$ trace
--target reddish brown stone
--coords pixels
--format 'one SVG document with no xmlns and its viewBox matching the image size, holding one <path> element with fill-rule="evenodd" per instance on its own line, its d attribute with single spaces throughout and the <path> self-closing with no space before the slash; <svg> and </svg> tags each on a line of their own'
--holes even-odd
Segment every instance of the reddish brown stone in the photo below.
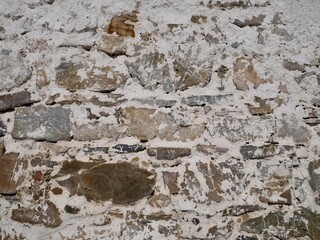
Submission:
<svg viewBox="0 0 320 240">
<path fill-rule="evenodd" d="M 9 153 L 1 156 L 0 157 L 0 170 L 1 168 L 0 177 L 0 194 L 15 194 L 17 186 L 21 183 L 22 179 L 23 178 L 18 178 L 17 182 L 14 179 L 14 175 L 16 170 L 21 166 L 24 168 L 26 167 L 26 162 L 22 160 L 19 160 L 19 154 L 15 153 Z"/>
</svg>

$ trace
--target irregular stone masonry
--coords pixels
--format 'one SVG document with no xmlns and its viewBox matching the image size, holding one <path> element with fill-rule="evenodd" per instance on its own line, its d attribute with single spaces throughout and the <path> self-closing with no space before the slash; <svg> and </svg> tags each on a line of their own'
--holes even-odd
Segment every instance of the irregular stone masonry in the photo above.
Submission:
<svg viewBox="0 0 320 240">
<path fill-rule="evenodd" d="M 27 1 L 1 0 L 0 6 L 0 239 L 162 239 L 267 240 L 275 239 L 320 240 L 320 234 L 320 23 L 319 19 L 320 1 L 306 0 L 199 0 L 169 1 L 31 0 Z"/>
</svg>

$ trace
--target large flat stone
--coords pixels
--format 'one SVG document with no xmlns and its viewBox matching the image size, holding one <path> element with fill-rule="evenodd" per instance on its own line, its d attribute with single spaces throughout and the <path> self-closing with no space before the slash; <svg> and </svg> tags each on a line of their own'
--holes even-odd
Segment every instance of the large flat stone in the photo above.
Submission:
<svg viewBox="0 0 320 240">
<path fill-rule="evenodd" d="M 139 200 L 150 195 L 152 193 L 155 182 L 153 174 L 147 171 L 134 166 L 134 165 L 124 162 L 120 163 L 104 164 L 97 163 L 95 164 L 91 163 L 92 167 L 88 165 L 84 167 L 88 170 L 86 170 L 80 173 L 75 173 L 65 180 L 58 181 L 60 185 L 67 187 L 71 195 L 76 195 L 74 194 L 85 196 L 88 201 L 103 201 L 112 200 L 113 203 L 118 204 L 128 204 Z M 79 165 L 78 169 L 80 170 L 81 162 L 75 162 L 75 168 Z M 63 166 L 60 172 L 64 173 L 65 171 Z M 69 171 L 71 166 L 67 165 Z"/>
<path fill-rule="evenodd" d="M 1 95 L 0 98 L 0 112 L 9 111 L 7 110 L 12 110 L 17 107 L 30 105 L 34 103 L 39 102 L 39 100 L 33 99 L 32 98 L 31 93 L 27 91 L 21 91 L 23 92 L 18 92 L 10 94 Z"/>
<path fill-rule="evenodd" d="M 154 156 L 159 160 L 173 160 L 178 158 L 187 156 L 191 155 L 191 149 L 187 148 L 177 148 L 163 147 L 159 147 L 157 148 L 149 148 L 147 152 L 148 152 L 149 156 Z"/>
<path fill-rule="evenodd" d="M 211 105 L 220 103 L 225 102 L 227 103 L 233 100 L 233 98 L 232 94 L 228 94 L 224 95 L 203 95 L 195 96 L 197 95 L 187 97 L 182 99 L 182 103 L 183 103 L 190 106 L 203 106 L 207 104 Z"/>
<path fill-rule="evenodd" d="M 13 139 L 25 139 L 44 140 L 54 142 L 61 140 L 71 140 L 71 136 L 70 132 L 71 128 L 70 123 L 70 116 L 71 110 L 60 107 L 53 107 L 49 108 L 42 106 L 34 106 L 36 107 L 24 108 L 18 109 L 15 114 L 15 120 L 12 135 Z"/>
</svg>

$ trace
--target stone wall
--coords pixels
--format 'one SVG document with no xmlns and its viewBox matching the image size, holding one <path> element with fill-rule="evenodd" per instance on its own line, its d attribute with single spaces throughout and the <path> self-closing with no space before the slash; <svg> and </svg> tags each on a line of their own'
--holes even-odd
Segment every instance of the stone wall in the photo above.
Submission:
<svg viewBox="0 0 320 240">
<path fill-rule="evenodd" d="M 289 239 L 320 239 L 320 16 L 320 0 L 185 0 L 181 1 L 57 0 L 1 0 L 0 8 L 0 239 L 230 239 L 234 240 Z"/>
</svg>

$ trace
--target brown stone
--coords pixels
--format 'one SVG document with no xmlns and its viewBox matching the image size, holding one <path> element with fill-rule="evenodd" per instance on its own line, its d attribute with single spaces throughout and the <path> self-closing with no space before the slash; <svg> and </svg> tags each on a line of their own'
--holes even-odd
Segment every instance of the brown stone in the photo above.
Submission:
<svg viewBox="0 0 320 240">
<path fill-rule="evenodd" d="M 258 116 L 266 114 L 270 114 L 273 113 L 274 110 L 272 108 L 268 103 L 268 99 L 262 99 L 259 97 L 255 96 L 254 101 L 258 103 L 260 105 L 257 107 L 253 105 L 248 103 L 245 104 L 248 106 L 249 112 L 253 115 Z"/>
<path fill-rule="evenodd" d="M 0 98 L 0 112 L 9 111 L 7 110 L 12 110 L 17 107 L 26 106 L 30 105 L 34 103 L 39 102 L 39 100 L 37 100 L 33 99 L 30 92 L 26 91 L 21 91 L 23 92 L 18 92 L 10 94 L 1 95 Z"/>
<path fill-rule="evenodd" d="M 168 207 L 171 202 L 171 201 L 170 197 L 162 194 L 158 194 L 160 195 L 155 195 L 149 198 L 147 202 L 150 206 L 157 208 L 161 208 Z"/>
<path fill-rule="evenodd" d="M 202 153 L 206 155 L 207 156 L 216 157 L 223 154 L 227 153 L 229 150 L 228 148 L 224 148 L 211 145 L 207 145 L 199 144 L 196 147 L 196 149 L 197 151 Z"/>
<path fill-rule="evenodd" d="M 240 152 L 244 159 L 261 159 L 274 156 L 278 154 L 279 154 L 280 150 L 278 146 L 274 144 L 266 144 L 268 145 L 258 146 L 248 145 L 244 145 L 240 147 Z"/>
<path fill-rule="evenodd" d="M 179 190 L 177 182 L 178 182 L 178 173 L 170 172 L 163 172 L 163 178 L 164 184 L 168 187 L 171 194 L 177 194 Z"/>
<path fill-rule="evenodd" d="M 310 177 L 309 184 L 312 190 L 316 192 L 320 193 L 320 171 L 319 173 L 320 167 L 320 160 L 315 160 L 317 161 L 310 162 L 308 166 L 308 170 Z"/>
<path fill-rule="evenodd" d="M 305 70 L 305 66 L 303 65 L 298 64 L 297 62 L 293 62 L 289 60 L 284 60 L 283 63 L 283 67 L 288 70 L 291 71 L 301 71 L 301 72 Z"/>
<path fill-rule="evenodd" d="M 46 201 L 37 206 L 34 206 L 30 208 L 22 208 L 14 209 L 12 212 L 12 217 L 11 215 L 12 220 L 17 221 L 23 223 L 28 223 L 32 225 L 39 224 L 43 224 L 44 226 L 54 228 L 60 226 L 62 222 L 59 215 L 59 211 L 55 204 L 49 201 Z"/>
<path fill-rule="evenodd" d="M 26 168 L 27 164 L 25 160 L 19 160 L 19 154 L 17 153 L 9 153 L 1 155 L 0 158 L 0 170 L 1 168 L 0 177 L 0 194 L 14 194 L 17 192 L 17 188 L 24 178 L 20 177 L 19 177 L 17 181 L 14 180 L 14 175 L 17 170 L 22 166 L 22 168 Z"/>
<path fill-rule="evenodd" d="M 147 151 L 150 157 L 151 156 L 157 156 L 155 157 L 159 160 L 175 160 L 175 159 L 191 155 L 191 149 L 187 148 L 175 148 L 163 147 L 159 147 L 157 148 L 149 148 Z"/>
<path fill-rule="evenodd" d="M 158 126 L 152 115 L 155 111 L 154 109 L 141 108 L 127 107 L 128 108 L 120 109 L 122 116 L 130 121 L 128 128 L 128 133 L 132 136 L 136 137 L 141 140 L 148 140 L 152 139 L 157 135 L 158 131 Z"/>
<path fill-rule="evenodd" d="M 134 25 L 127 22 L 131 22 L 133 23 L 138 21 L 135 13 L 131 13 L 133 14 L 123 14 L 119 16 L 117 16 L 111 19 L 111 21 L 106 30 L 109 34 L 115 33 L 119 36 L 130 37 L 135 38 Z"/>
<path fill-rule="evenodd" d="M 81 63 L 67 62 L 62 62 L 56 69 L 56 83 L 60 86 L 66 88 L 71 91 L 74 91 L 83 89 L 87 89 L 100 92 L 110 92 L 116 90 L 117 88 L 125 83 L 127 77 L 123 74 L 115 70 L 115 68 L 111 66 L 99 67 L 94 66 L 91 68 Z M 85 78 L 81 78 L 81 76 L 77 74 L 79 70 L 85 70 Z"/>
<path fill-rule="evenodd" d="M 269 82 L 273 82 L 270 80 L 260 78 L 254 69 L 254 67 L 252 63 L 252 58 L 243 58 L 245 57 L 236 59 L 233 65 L 234 76 L 233 81 L 237 89 L 240 90 L 244 91 L 249 89 L 249 87 L 248 83 L 254 84 L 253 85 L 253 87 L 256 88 L 261 84 L 263 84 Z"/>
<path fill-rule="evenodd" d="M 101 164 L 98 163 L 82 172 L 71 175 L 68 179 L 64 180 L 58 181 L 60 185 L 67 187 L 71 195 L 76 195 L 85 196 L 88 201 L 103 201 L 112 200 L 113 203 L 118 204 L 127 204 L 135 202 L 143 198 L 148 196 L 153 192 L 153 188 L 155 181 L 153 174 L 147 171 L 134 166 L 125 162 L 120 163 L 107 164 L 103 163 Z"/>
</svg>

